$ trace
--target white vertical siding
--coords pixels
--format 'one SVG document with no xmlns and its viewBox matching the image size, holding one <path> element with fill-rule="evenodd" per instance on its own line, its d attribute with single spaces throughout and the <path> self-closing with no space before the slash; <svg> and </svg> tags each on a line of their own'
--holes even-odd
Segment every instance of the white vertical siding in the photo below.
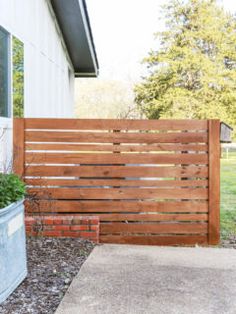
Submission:
<svg viewBox="0 0 236 314">
<path fill-rule="evenodd" d="M 73 113 L 73 80 L 68 77 L 68 69 L 73 71 L 66 52 L 62 43 L 62 39 L 56 26 L 53 16 L 49 9 L 49 5 L 47 0 L 0 0 L 0 25 L 5 28 L 8 32 L 17 37 L 24 43 L 25 59 L 25 117 L 72 117 Z"/>
<path fill-rule="evenodd" d="M 60 33 L 56 25 L 48 0 L 0 0 L 0 25 L 13 35 L 20 39 L 24 44 L 24 64 L 25 88 L 24 107 L 25 117 L 73 117 L 74 76 L 73 70 Z M 0 167 L 11 149 L 11 119 L 2 119 L 0 116 L 0 135 L 1 137 L 3 127 L 9 130 L 5 132 L 4 141 L 0 138 Z"/>
<path fill-rule="evenodd" d="M 0 172 L 5 171 L 3 172 L 9 171 L 11 170 L 12 162 L 12 120 L 10 119 L 1 119 L 0 122 Z"/>
</svg>

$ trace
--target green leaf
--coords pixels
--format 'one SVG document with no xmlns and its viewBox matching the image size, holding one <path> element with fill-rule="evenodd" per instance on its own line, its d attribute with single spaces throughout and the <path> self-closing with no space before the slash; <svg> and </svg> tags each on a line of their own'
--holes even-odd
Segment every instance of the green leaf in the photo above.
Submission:
<svg viewBox="0 0 236 314">
<path fill-rule="evenodd" d="M 19 200 L 23 199 L 24 196 L 26 192 L 26 188 L 24 182 L 21 181 L 19 177 L 14 174 L 6 174 L 0 173 L 0 210 L 5 207 Z"/>
<path fill-rule="evenodd" d="M 172 0 L 163 6 L 163 14 L 166 24 L 165 31 L 156 33 L 155 38 L 160 42 L 158 51 L 152 50 L 144 60 L 149 74 L 135 88 L 135 100 L 138 106 L 147 118 L 155 119 L 166 118 L 188 118 L 203 119 L 218 118 L 235 127 L 234 137 L 236 138 L 236 26 L 236 18 L 225 12 L 221 6 L 214 0 L 189 0 L 185 1 Z"/>
</svg>

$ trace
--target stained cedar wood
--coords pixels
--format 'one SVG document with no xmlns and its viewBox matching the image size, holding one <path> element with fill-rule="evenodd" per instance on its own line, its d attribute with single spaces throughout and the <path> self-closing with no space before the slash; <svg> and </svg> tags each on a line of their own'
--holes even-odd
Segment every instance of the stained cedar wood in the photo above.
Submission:
<svg viewBox="0 0 236 314">
<path fill-rule="evenodd" d="M 92 143 L 146 143 L 150 144 L 159 143 L 195 143 L 197 142 L 202 143 L 206 143 L 208 139 L 206 132 L 202 132 L 170 133 L 114 133 L 74 132 L 63 132 L 31 131 L 25 131 L 25 140 L 28 142 L 63 142 Z"/>
<path fill-rule="evenodd" d="M 112 223 L 100 224 L 100 230 L 101 234 L 118 233 L 125 233 L 129 232 L 136 233 L 158 233 L 165 234 L 163 233 L 171 234 L 169 233 L 180 234 L 187 234 L 185 233 L 196 234 L 207 233 L 208 229 L 208 223 L 197 223 L 141 223 L 129 223 L 131 224 L 123 223 Z"/>
<path fill-rule="evenodd" d="M 84 130 L 145 130 L 207 130 L 207 120 L 167 120 L 163 119 L 159 120 L 129 120 L 107 119 L 50 119 L 38 119 L 26 118 L 25 123 L 26 129 L 43 129 Z"/>
<path fill-rule="evenodd" d="M 111 144 L 103 145 L 105 144 L 79 144 L 73 143 L 69 144 L 67 143 L 61 144 L 53 143 L 47 144 L 49 143 L 26 143 L 26 150 L 41 150 L 48 151 L 46 150 L 67 151 L 80 151 L 91 152 L 89 151 L 96 152 L 107 152 L 105 151 L 114 152 L 118 151 L 121 152 L 145 152 L 152 151 L 150 152 L 161 151 L 199 151 L 208 152 L 208 144 L 177 144 L 179 143 L 171 144 L 151 144 L 149 145 L 145 144 L 121 145 L 117 147 Z"/>
<path fill-rule="evenodd" d="M 204 178 L 208 177 L 208 166 L 192 166 L 192 165 L 185 167 L 166 166 L 160 167 L 153 167 L 145 166 L 147 167 L 135 166 L 43 166 L 45 165 L 39 166 L 28 165 L 25 170 L 25 175 L 28 176 L 63 176 L 68 177 L 72 176 L 93 177 L 108 177 L 106 178 L 115 177 L 169 177 L 173 177 L 178 178 L 183 177 Z"/>
<path fill-rule="evenodd" d="M 24 166 L 25 160 L 24 162 L 25 152 L 24 142 L 25 144 L 24 137 L 24 128 L 25 128 L 24 124 L 25 120 L 21 118 L 16 118 L 18 119 L 14 119 L 13 124 L 13 172 L 19 176 L 19 177 L 23 177 L 24 175 Z"/>
<path fill-rule="evenodd" d="M 204 186 L 204 187 L 208 186 L 208 180 L 203 179 L 201 180 L 131 180 L 105 179 L 107 180 L 99 179 L 95 180 L 91 179 L 62 179 L 38 179 L 32 178 L 34 179 L 25 179 L 25 184 L 30 185 L 43 187 L 50 186 L 72 186 L 76 187 L 81 186 L 85 187 L 88 186 L 120 186 L 155 187 L 179 187 L 200 186 Z"/>
<path fill-rule="evenodd" d="M 104 222 L 133 221 L 140 221 L 144 222 L 153 221 L 151 222 L 158 221 L 170 221 L 168 222 L 175 221 L 207 221 L 208 219 L 208 215 L 206 214 L 158 214 L 154 213 L 150 214 L 116 214 L 118 213 L 106 214 L 96 213 L 96 216 L 98 216 L 100 220 L 100 222 Z"/>
<path fill-rule="evenodd" d="M 26 141 L 34 139 L 35 141 L 42 140 L 48 143 L 26 143 L 27 149 L 40 149 L 45 150 L 50 149 L 61 150 L 84 151 L 81 163 L 90 163 L 88 157 L 89 149 L 95 153 L 101 152 L 97 162 L 105 163 L 104 158 L 108 158 L 104 152 L 111 151 L 140 152 L 144 153 L 149 151 L 153 153 L 153 147 L 157 151 L 188 151 L 194 157 L 193 151 L 208 152 L 208 121 L 171 120 L 145 121 L 104 120 L 36 119 L 25 119 L 25 129 L 33 128 L 34 132 L 26 131 Z M 170 213 L 173 213 L 171 222 L 176 222 L 171 226 L 182 226 L 178 222 L 180 218 L 184 219 L 183 213 L 191 215 L 191 219 L 198 218 L 205 220 L 208 209 L 208 202 L 204 200 L 199 200 L 199 196 L 196 200 L 181 201 L 184 197 L 177 201 L 142 201 L 138 192 L 139 199 L 135 201 L 126 201 L 122 199 L 112 200 L 110 196 L 103 200 L 66 200 L 37 200 L 39 210 L 46 213 L 55 211 L 67 213 L 74 212 L 85 214 L 98 212 L 105 221 L 109 222 L 109 216 L 114 218 L 115 222 L 108 224 L 102 221 L 102 226 L 107 225 L 118 227 L 118 220 L 125 218 L 136 219 L 135 215 L 144 220 L 152 221 L 159 212 L 164 212 L 166 216 L 161 215 L 163 221 L 168 221 Z M 56 166 L 39 166 L 27 165 L 26 175 L 49 176 L 78 176 L 88 178 L 91 189 L 82 188 L 69 192 L 69 196 L 77 190 L 80 195 L 92 195 L 95 190 L 92 185 L 99 181 L 96 177 L 107 178 L 118 186 L 122 186 L 121 180 L 117 178 L 130 177 L 152 177 L 193 178 L 205 178 L 205 182 L 199 189 L 190 188 L 196 186 L 192 182 L 181 189 L 177 183 L 170 186 L 165 182 L 159 187 L 169 187 L 165 189 L 156 188 L 152 189 L 135 189 L 140 192 L 154 195 L 157 191 L 164 193 L 172 191 L 189 194 L 189 190 L 198 190 L 198 194 L 204 190 L 208 192 L 206 198 L 210 196 L 210 191 L 201 187 L 207 187 L 208 166 L 199 166 L 199 160 L 196 166 L 191 165 L 182 167 L 176 166 L 143 167 L 115 166 L 87 166 L 88 170 L 83 166 L 59 166 L 61 170 L 56 170 Z M 101 236 L 101 242 L 108 242 L 112 239 L 117 243 L 121 242 L 151 244 L 187 244 L 192 245 L 196 243 L 203 244 L 207 243 L 207 235 L 203 236 L 199 234 L 195 236 L 190 234 L 178 236 L 173 234 L 175 229 L 171 229 L 172 236 L 143 235 L 139 238 L 133 234 L 128 235 L 114 236 L 110 234 Z M 117 133 L 91 132 L 91 130 L 149 130 L 172 131 L 172 133 L 138 133 L 134 132 L 130 133 L 121 132 Z M 108 190 L 117 196 L 125 194 L 132 195 L 134 188 L 125 189 L 120 188 L 116 189 L 112 188 L 98 193 L 107 193 Z M 110 163 L 141 163 L 137 158 L 136 154 L 126 154 L 125 158 L 133 155 L 133 161 L 127 161 L 117 156 Z M 41 133 L 35 129 L 42 129 L 55 130 L 86 130 L 86 132 L 58 132 L 54 131 L 50 132 L 45 130 Z M 131 143 L 127 145 L 119 145 L 119 151 L 115 145 L 105 145 L 102 143 Z M 68 159 L 73 163 L 79 162 L 75 153 Z M 39 153 L 36 158 L 43 162 L 49 161 Z M 57 161 L 64 162 L 67 158 L 63 152 Z M 172 164 L 177 154 L 172 153 L 168 162 Z M 27 210 L 37 211 L 26 202 Z M 54 162 L 53 157 L 59 157 L 46 153 L 47 157 L 52 158 L 50 162 Z M 198 131 L 196 132 L 174 133 L 178 131 Z M 145 212 L 152 212 L 152 219 Z M 199 221 L 193 225 L 203 226 Z M 51 179 L 60 182 L 63 178 Z M 127 224 L 122 223 L 121 226 L 126 228 Z M 49 139 L 54 141 L 57 143 L 49 143 Z M 74 181 L 81 181 L 85 183 L 86 179 L 78 180 Z M 204 213 L 203 216 L 198 216 L 197 213 Z M 133 228 L 132 224 L 128 224 L 128 228 Z M 132 143 L 140 143 L 137 145 L 129 145 Z M 137 215 L 126 213 L 142 213 Z M 205 152 L 200 158 L 206 157 Z M 33 156 L 27 153 L 27 158 Z M 147 160 L 153 160 L 151 155 Z M 186 164 L 185 160 L 179 163 Z M 183 183 L 193 180 L 184 180 Z M 65 144 L 58 143 L 63 140 Z M 162 160 L 167 156 L 161 156 Z M 212 160 L 209 155 L 209 163 Z M 150 181 L 146 181 L 148 187 Z M 143 181 L 133 179 L 132 181 Z M 144 143 L 149 145 L 139 145 Z M 41 134 L 44 139 L 40 138 Z M 99 160 L 103 157 L 103 161 Z"/>
<path fill-rule="evenodd" d="M 201 245 L 207 244 L 208 238 L 207 240 L 207 236 L 197 235 L 174 235 L 170 236 L 156 235 L 147 235 L 143 234 L 143 235 L 108 235 L 100 235 L 100 242 L 103 243 L 107 243 L 128 244 L 151 245 L 163 245 L 167 246 L 180 245 L 190 245 L 190 246 L 198 244 Z"/>
<path fill-rule="evenodd" d="M 207 154 L 142 154 L 88 154 L 54 153 L 34 153 L 26 153 L 25 162 L 31 164 L 38 164 L 42 163 L 51 164 L 101 164 L 116 164 L 133 163 L 146 164 L 150 163 L 163 164 L 208 164 L 208 158 Z"/>
<path fill-rule="evenodd" d="M 25 204 L 28 212 L 55 212 L 76 213 L 95 213 L 99 212 L 101 213 L 110 212 L 114 213 L 123 212 L 133 212 L 131 213 L 140 212 L 162 212 L 166 213 L 170 212 L 177 213 L 193 213 L 197 212 L 202 213 L 208 213 L 208 201 L 165 201 L 160 202 L 144 201 L 133 201 L 135 202 L 127 201 L 122 201 L 122 202 L 113 200 L 105 201 L 93 201 L 89 200 L 85 201 L 67 200 L 66 201 L 60 200 L 48 200 L 38 200 L 35 202 L 32 200 L 26 200 Z"/>
<path fill-rule="evenodd" d="M 218 244 L 220 240 L 220 231 L 219 233 L 220 227 L 220 120 L 209 120 L 209 180 L 209 235 L 208 233 L 209 239 L 209 244 L 214 245 Z"/>
<path fill-rule="evenodd" d="M 179 199 L 200 199 L 204 200 L 208 199 L 208 189 L 204 188 L 191 188 L 167 189 L 139 188 L 108 188 L 110 189 L 102 188 L 49 188 L 28 188 L 28 194 L 43 198 L 62 199 L 124 199 L 152 199 L 156 198 Z"/>
</svg>

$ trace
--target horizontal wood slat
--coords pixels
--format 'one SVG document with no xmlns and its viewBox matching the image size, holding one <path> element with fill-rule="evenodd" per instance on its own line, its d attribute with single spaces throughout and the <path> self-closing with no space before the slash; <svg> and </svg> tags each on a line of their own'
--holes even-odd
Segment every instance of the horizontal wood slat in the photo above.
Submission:
<svg viewBox="0 0 236 314">
<path fill-rule="evenodd" d="M 32 176 L 47 177 L 51 176 L 74 177 L 108 177 L 106 178 L 113 177 L 117 178 L 128 177 L 133 177 L 137 178 L 142 177 L 160 177 L 167 178 L 172 177 L 179 178 L 183 177 L 202 178 L 208 178 L 208 166 L 194 166 L 180 167 L 174 166 L 156 167 L 126 166 L 47 166 L 43 165 L 41 166 L 27 166 L 25 169 L 25 176 Z"/>
<path fill-rule="evenodd" d="M 50 119 L 44 119 L 25 118 L 25 125 L 26 129 L 47 129 L 80 130 L 207 130 L 207 120 L 167 120 L 163 119 L 159 120 L 129 120 L 107 119 Z"/>
<path fill-rule="evenodd" d="M 194 132 L 170 133 L 111 133 L 77 132 L 63 132 L 31 131 L 25 131 L 25 138 L 26 142 L 66 142 L 89 143 L 151 143 L 149 144 L 158 143 L 207 143 L 208 138 L 207 133 L 203 132 L 193 133 Z"/>
<path fill-rule="evenodd" d="M 207 236 L 193 235 L 176 235 L 172 236 L 154 235 L 138 235 L 104 235 L 100 235 L 100 241 L 103 243 L 107 243 L 128 244 L 151 245 L 176 246 L 174 245 L 187 245 L 192 246 L 197 244 L 202 245 L 207 244 L 208 240 Z"/>
<path fill-rule="evenodd" d="M 208 219 L 208 215 L 206 214 L 155 214 L 157 213 L 149 214 L 113 214 L 115 213 L 109 214 L 102 214 L 98 213 L 100 214 L 96 214 L 100 219 L 101 222 L 107 222 L 130 221 L 141 221 L 145 222 L 152 221 L 152 222 L 157 221 L 188 221 L 207 221 Z"/>
<path fill-rule="evenodd" d="M 116 186 L 131 187 L 129 186 L 136 187 L 194 187 L 204 187 L 208 186 L 208 180 L 204 179 L 200 180 L 145 180 L 141 180 L 109 179 L 93 179 L 79 179 L 38 179 L 32 178 L 34 179 L 25 179 L 25 184 L 33 186 L 45 186 L 43 187 L 52 186 L 77 187 L 82 186 L 84 187 L 89 186 Z"/>
<path fill-rule="evenodd" d="M 68 215 L 75 213 L 82 215 L 97 215 L 100 220 L 100 241 L 107 243 L 126 243 L 160 245 L 185 245 L 206 244 L 213 239 L 218 231 L 208 226 L 217 225 L 210 217 L 218 217 L 215 211 L 218 207 L 214 205 L 209 211 L 209 201 L 214 193 L 209 187 L 209 179 L 212 183 L 213 164 L 218 164 L 218 155 L 214 151 L 212 136 L 218 134 L 212 126 L 216 122 L 208 120 L 140 120 L 88 119 L 50 119 L 26 118 L 23 124 L 21 143 L 24 152 L 21 166 L 29 197 L 25 202 L 27 212 L 33 214 L 59 214 Z M 15 120 L 16 127 L 22 122 Z M 217 145 L 217 135 L 215 143 Z"/>
<path fill-rule="evenodd" d="M 29 164 L 32 163 L 37 164 L 41 163 L 52 164 L 112 164 L 137 163 L 144 164 L 152 163 L 159 164 L 208 164 L 208 156 L 205 154 L 85 154 L 55 153 L 26 153 L 25 161 Z"/>
<path fill-rule="evenodd" d="M 108 188 L 110 189 L 102 188 L 73 188 L 75 189 L 67 188 L 28 188 L 28 193 L 36 195 L 38 197 L 44 198 L 63 199 L 138 199 L 152 199 L 156 198 L 179 199 L 199 199 L 204 200 L 208 199 L 208 189 L 202 188 L 190 188 L 168 189 L 138 188 L 122 188 L 124 189 L 116 188 Z"/>
<path fill-rule="evenodd" d="M 104 224 L 101 224 L 100 229 L 101 234 L 112 233 L 157 233 L 164 234 L 164 233 L 168 234 L 172 233 L 179 234 L 206 234 L 208 225 L 207 223 L 177 223 L 179 224 L 173 223 L 131 223 L 130 224 L 124 223 L 108 223 Z"/>
<path fill-rule="evenodd" d="M 127 212 L 136 213 L 152 212 L 179 213 L 208 213 L 208 201 L 167 201 L 163 202 L 141 201 L 122 201 L 122 202 L 113 200 L 103 201 L 91 201 L 65 200 L 67 201 L 59 200 L 26 200 L 25 202 L 26 208 L 28 212 L 44 212 L 87 213 L 103 213 L 108 212 L 117 213 L 121 212 L 123 213 Z"/>
<path fill-rule="evenodd" d="M 109 144 L 80 144 L 72 143 L 70 144 L 66 143 L 62 144 L 54 143 L 26 143 L 26 150 L 45 150 L 45 151 L 49 150 L 54 151 L 52 150 L 59 151 L 83 151 L 87 152 L 91 151 L 98 152 L 102 151 L 105 152 L 140 152 L 171 151 L 201 151 L 205 152 L 208 151 L 208 144 L 180 144 L 176 143 L 172 144 L 149 144 L 151 145 L 145 144 L 137 144 L 113 145 L 113 143 Z"/>
</svg>

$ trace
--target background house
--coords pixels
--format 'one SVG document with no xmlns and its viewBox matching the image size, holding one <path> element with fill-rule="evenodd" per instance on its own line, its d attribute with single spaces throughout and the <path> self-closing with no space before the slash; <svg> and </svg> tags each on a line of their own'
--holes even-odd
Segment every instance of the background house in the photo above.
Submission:
<svg viewBox="0 0 236 314">
<path fill-rule="evenodd" d="M 74 83 L 75 77 L 92 77 L 98 75 L 98 65 L 86 4 L 84 0 L 9 0 L 0 0 L 0 139 L 0 168 L 9 164 L 10 152 L 12 148 L 11 139 L 12 120 L 13 116 L 38 117 L 73 117 L 74 112 Z"/>
</svg>

